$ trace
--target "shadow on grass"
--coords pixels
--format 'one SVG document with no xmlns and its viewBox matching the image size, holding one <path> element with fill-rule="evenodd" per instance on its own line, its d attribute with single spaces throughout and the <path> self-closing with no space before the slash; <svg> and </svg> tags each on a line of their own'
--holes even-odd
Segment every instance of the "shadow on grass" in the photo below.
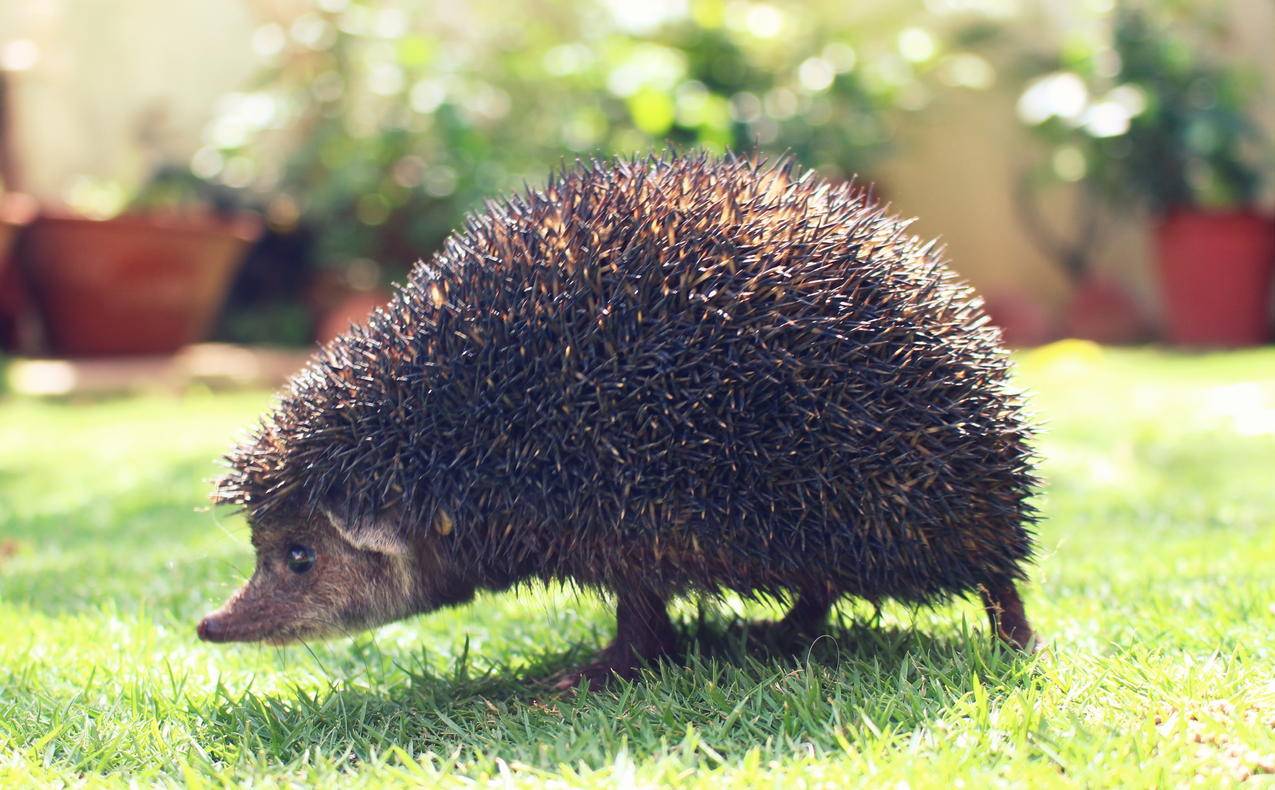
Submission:
<svg viewBox="0 0 1275 790">
<path fill-rule="evenodd" d="M 709 766 L 759 747 L 764 760 L 843 751 L 847 741 L 879 739 L 883 732 L 906 734 L 946 716 L 954 706 L 969 705 L 972 688 L 982 686 L 990 701 L 1037 681 L 1034 660 L 995 645 L 979 630 L 939 638 L 914 630 L 881 629 L 862 624 L 839 625 L 813 641 L 785 649 L 757 643 L 753 629 L 737 623 L 701 622 L 689 637 L 683 659 L 649 666 L 637 682 L 616 681 L 602 689 L 563 693 L 550 691 L 545 681 L 563 669 L 586 660 L 592 649 L 574 648 L 564 654 L 535 656 L 522 670 L 495 664 L 480 672 L 465 653 L 444 675 L 409 665 L 367 687 L 359 677 L 339 680 L 324 692 L 268 695 L 220 693 L 193 711 L 207 726 L 199 741 L 211 758 L 233 763 L 251 754 L 255 760 L 291 762 L 319 749 L 341 762 L 375 760 L 397 746 L 412 755 L 430 754 L 445 767 L 499 759 L 551 769 L 560 765 L 608 764 L 623 753 L 638 761 L 658 753 L 712 744 L 699 758 Z M 361 647 L 377 653 L 373 643 Z"/>
</svg>

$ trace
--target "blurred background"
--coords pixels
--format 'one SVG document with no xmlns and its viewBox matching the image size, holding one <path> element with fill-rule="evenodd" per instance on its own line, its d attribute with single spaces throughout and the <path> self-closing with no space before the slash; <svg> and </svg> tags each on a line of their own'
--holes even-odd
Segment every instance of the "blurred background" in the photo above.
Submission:
<svg viewBox="0 0 1275 790">
<path fill-rule="evenodd" d="M 335 335 L 387 297 L 387 289 L 486 199 L 542 182 L 552 169 L 577 158 L 678 150 L 787 152 L 828 178 L 866 180 L 925 236 L 941 236 L 956 269 L 980 290 L 1011 344 L 1033 346 L 1069 336 L 1116 344 L 1162 343 L 1194 348 L 1258 345 L 1271 339 L 1275 245 L 1275 4 L 1267 0 L 1185 1 L 894 0 L 872 3 L 717 0 L 426 1 L 248 0 L 176 4 L 163 0 L 10 0 L 0 5 L 0 335 L 11 390 L 38 393 L 120 389 L 200 378 L 269 384 L 293 370 L 312 343 Z"/>
</svg>

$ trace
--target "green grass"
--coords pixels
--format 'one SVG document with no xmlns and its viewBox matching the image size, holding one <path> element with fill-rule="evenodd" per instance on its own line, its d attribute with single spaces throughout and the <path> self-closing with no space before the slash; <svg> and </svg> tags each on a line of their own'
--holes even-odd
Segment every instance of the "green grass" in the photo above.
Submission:
<svg viewBox="0 0 1275 790">
<path fill-rule="evenodd" d="M 1200 778 L 1213 785 L 1275 768 L 1275 355 L 1271 350 L 1201 357 L 1063 344 L 1020 356 L 1020 377 L 1045 428 L 1039 445 L 1046 479 L 1039 561 L 1026 592 L 1028 614 L 1048 645 L 1031 660 L 1001 651 L 988 638 L 980 610 L 967 600 L 934 610 L 844 604 L 832 633 L 792 656 L 745 649 L 736 615 L 774 616 L 756 604 L 724 611 L 679 604 L 684 629 L 698 634 L 686 666 L 660 665 L 638 683 L 568 696 L 549 694 L 534 681 L 586 656 L 614 626 L 602 602 L 553 589 L 495 596 L 349 640 L 283 649 L 203 645 L 194 636 L 193 623 L 242 581 L 251 563 L 242 519 L 203 508 L 214 459 L 270 400 L 264 393 L 70 403 L 0 400 L 0 784 L 167 782 L 221 784 L 490 782 L 515 784 L 841 785 L 979 786 L 987 783 L 1170 786 Z"/>
</svg>

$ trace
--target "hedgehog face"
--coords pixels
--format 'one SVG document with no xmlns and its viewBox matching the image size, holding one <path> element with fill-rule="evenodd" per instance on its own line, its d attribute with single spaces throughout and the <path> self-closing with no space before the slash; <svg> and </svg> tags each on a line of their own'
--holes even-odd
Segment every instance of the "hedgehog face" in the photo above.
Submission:
<svg viewBox="0 0 1275 790">
<path fill-rule="evenodd" d="M 396 538 L 393 530 L 376 528 L 378 522 L 349 524 L 324 511 L 308 518 L 273 516 L 253 523 L 253 543 L 258 560 L 252 578 L 222 608 L 202 619 L 197 632 L 206 642 L 263 641 L 273 644 L 348 634 L 472 597 L 473 587 L 457 583 L 441 562 L 433 546 L 413 547 Z"/>
</svg>

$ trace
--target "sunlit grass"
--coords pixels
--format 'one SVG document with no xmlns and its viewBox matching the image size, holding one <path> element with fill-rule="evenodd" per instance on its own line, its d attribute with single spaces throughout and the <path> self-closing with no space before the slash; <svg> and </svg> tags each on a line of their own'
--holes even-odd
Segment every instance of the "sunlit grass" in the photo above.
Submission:
<svg viewBox="0 0 1275 790">
<path fill-rule="evenodd" d="M 535 682 L 602 644 L 613 626 L 603 602 L 554 589 L 484 597 L 469 606 L 394 625 L 351 641 L 284 649 L 204 646 L 194 638 L 193 622 L 241 581 L 252 563 L 241 519 L 202 508 L 218 455 L 270 400 L 265 393 L 85 402 L 0 401 L 0 786 L 90 782 L 280 783 L 493 782 L 610 786 L 627 781 L 695 786 L 841 784 L 949 787 L 955 783 L 1176 785 L 1200 777 L 1213 784 L 1275 769 L 1275 380 L 1275 353 L 1264 351 L 1199 357 L 1065 344 L 1020 356 L 1021 379 L 1045 428 L 1039 443 L 1046 478 L 1039 562 L 1027 592 L 1028 613 L 1049 644 L 1034 660 L 1002 652 L 988 640 L 979 608 L 967 601 L 927 611 L 846 604 L 831 635 L 790 656 L 746 647 L 733 613 L 684 603 L 677 609 L 692 640 L 687 665 L 661 665 L 639 683 L 571 697 L 549 694 Z"/>
</svg>

